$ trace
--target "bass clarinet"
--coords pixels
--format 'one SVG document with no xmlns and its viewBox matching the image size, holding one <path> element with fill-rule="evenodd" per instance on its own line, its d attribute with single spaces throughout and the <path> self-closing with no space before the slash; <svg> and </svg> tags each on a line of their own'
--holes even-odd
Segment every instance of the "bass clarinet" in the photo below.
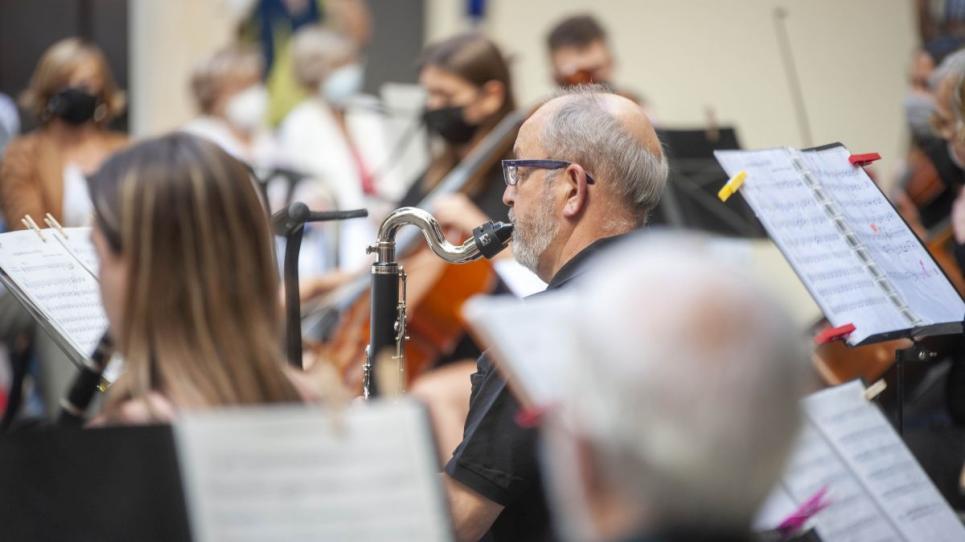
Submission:
<svg viewBox="0 0 965 542">
<path fill-rule="evenodd" d="M 57 422 L 61 426 L 79 427 L 85 423 L 88 409 L 96 393 L 101 387 L 103 373 L 114 353 L 113 342 L 109 333 L 105 333 L 99 341 L 95 350 L 79 369 L 66 396 L 61 399 L 61 407 Z"/>
<path fill-rule="evenodd" d="M 393 360 L 397 362 L 400 376 L 404 377 L 405 364 L 406 318 L 406 273 L 396 259 L 396 235 L 401 227 L 408 225 L 416 226 L 422 233 L 433 253 L 449 263 L 461 264 L 471 262 L 481 257 L 492 258 L 509 244 L 513 228 L 512 224 L 501 222 L 488 222 L 474 229 L 470 238 L 460 245 L 456 246 L 447 241 L 437 220 L 429 213 L 419 208 L 404 207 L 394 211 L 384 220 L 379 228 L 377 242 L 367 248 L 367 253 L 375 253 L 377 257 L 371 268 L 371 299 L 370 342 L 366 348 L 362 374 L 363 397 L 370 398 L 378 395 L 375 360 L 384 349 L 389 348 L 394 350 Z"/>
</svg>

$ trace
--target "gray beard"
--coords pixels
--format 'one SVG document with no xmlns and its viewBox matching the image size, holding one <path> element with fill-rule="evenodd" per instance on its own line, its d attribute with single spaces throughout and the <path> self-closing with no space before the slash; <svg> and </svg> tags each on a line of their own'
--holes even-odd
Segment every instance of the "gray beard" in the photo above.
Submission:
<svg viewBox="0 0 965 542">
<path fill-rule="evenodd" d="M 538 274 L 537 271 L 539 260 L 559 231 L 559 224 L 552 220 L 550 205 L 548 199 L 544 199 L 539 208 L 534 211 L 532 220 L 528 221 L 517 219 L 514 209 L 510 209 L 509 214 L 510 221 L 515 225 L 512 234 L 513 257 L 516 261 L 531 271 Z"/>
</svg>

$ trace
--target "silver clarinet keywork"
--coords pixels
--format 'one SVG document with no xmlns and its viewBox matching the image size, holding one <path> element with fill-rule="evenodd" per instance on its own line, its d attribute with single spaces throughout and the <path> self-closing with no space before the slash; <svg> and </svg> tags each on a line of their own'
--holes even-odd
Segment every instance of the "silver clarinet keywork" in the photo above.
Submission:
<svg viewBox="0 0 965 542">
<path fill-rule="evenodd" d="M 513 228 L 511 224 L 500 222 L 489 222 L 474 229 L 471 238 L 460 245 L 454 245 L 446 240 L 438 221 L 429 213 L 419 208 L 407 207 L 395 210 L 384 220 L 379 229 L 377 242 L 366 250 L 370 253 L 378 255 L 372 267 L 370 342 L 366 349 L 363 367 L 363 396 L 367 398 L 378 395 L 375 360 L 385 348 L 392 348 L 400 375 L 404 375 L 405 364 L 406 317 L 405 272 L 396 260 L 396 235 L 402 226 L 411 225 L 420 229 L 432 252 L 447 262 L 460 264 L 470 262 L 482 257 L 491 258 L 500 252 L 509 242 Z"/>
</svg>

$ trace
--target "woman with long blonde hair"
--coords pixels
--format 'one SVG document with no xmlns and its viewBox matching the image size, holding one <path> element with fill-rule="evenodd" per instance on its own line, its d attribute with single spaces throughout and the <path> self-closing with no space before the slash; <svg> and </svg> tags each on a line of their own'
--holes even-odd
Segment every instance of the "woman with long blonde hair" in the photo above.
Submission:
<svg viewBox="0 0 965 542">
<path fill-rule="evenodd" d="M 213 144 L 186 134 L 174 134 L 141 143 L 111 157 L 89 181 L 95 214 L 92 237 L 100 260 L 99 271 L 103 301 L 115 342 L 125 361 L 124 372 L 110 390 L 103 417 L 108 421 L 165 421 L 179 410 L 231 405 L 299 401 L 302 397 L 286 372 L 281 351 L 282 322 L 269 219 L 260 195 L 246 167 Z"/>
</svg>

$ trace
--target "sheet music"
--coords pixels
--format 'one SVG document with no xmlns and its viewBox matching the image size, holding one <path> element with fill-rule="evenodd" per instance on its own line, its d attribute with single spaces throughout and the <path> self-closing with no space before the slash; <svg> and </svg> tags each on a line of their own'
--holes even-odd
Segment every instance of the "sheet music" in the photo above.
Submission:
<svg viewBox="0 0 965 542">
<path fill-rule="evenodd" d="M 553 404 L 560 399 L 560 383 L 554 378 L 565 361 L 572 358 L 580 347 L 571 334 L 560 334 L 559 330 L 564 328 L 564 320 L 572 316 L 576 306 L 576 298 L 569 292 L 555 292 L 552 297 L 541 298 L 538 311 L 526 301 L 507 296 L 478 296 L 471 299 L 464 306 L 463 313 L 472 331 L 479 335 L 500 368 L 510 373 L 509 384 L 527 406 Z M 546 334 L 552 334 L 555 340 L 546 340 Z"/>
<path fill-rule="evenodd" d="M 62 242 L 70 252 L 81 264 L 87 268 L 92 276 L 96 277 L 99 269 L 99 260 L 95 248 L 91 239 L 91 227 L 73 227 L 71 228 L 63 228 L 64 236 L 57 231 L 47 230 L 54 236 Z"/>
<path fill-rule="evenodd" d="M 896 289 L 917 320 L 914 325 L 921 326 L 949 322 L 961 322 L 965 316 L 965 305 L 933 259 L 927 252 L 893 207 L 861 167 L 853 166 L 847 161 L 851 153 L 841 145 L 831 148 L 801 153 L 808 166 L 844 215 L 851 229 L 868 251 L 876 266 Z"/>
<path fill-rule="evenodd" d="M 98 283 L 59 242 L 54 239 L 50 230 L 43 230 L 47 242 L 43 242 L 33 230 L 23 230 L 0 234 L 0 266 L 21 291 L 48 319 L 51 325 L 82 355 L 90 355 L 107 328 L 107 320 L 102 307 Z M 77 235 L 70 235 L 70 241 L 79 253 L 93 252 L 89 239 L 89 228 L 72 228 Z M 81 230 L 87 230 L 88 234 L 82 234 Z"/>
<path fill-rule="evenodd" d="M 521 298 L 526 297 L 545 290 L 547 285 L 537 275 L 514 260 L 512 259 L 498 259 L 493 262 L 493 267 L 496 273 L 514 295 Z"/>
<path fill-rule="evenodd" d="M 236 409 L 186 415 L 174 427 L 194 539 L 198 541 L 328 540 L 377 541 L 451 541 L 451 532 L 425 409 L 410 400 L 391 402 L 377 401 L 355 405 L 342 412 L 339 426 L 330 413 L 318 407 L 290 406 Z"/>
<path fill-rule="evenodd" d="M 825 210 L 794 166 L 789 149 L 780 148 L 755 151 L 715 151 L 715 156 L 730 176 L 743 169 L 748 174 L 740 193 L 753 209 L 772 239 L 789 261 L 832 325 L 838 326 L 853 322 L 856 328 L 847 342 L 858 344 L 870 335 L 909 328 L 909 323 L 880 289 L 854 251 L 829 218 Z"/>
<path fill-rule="evenodd" d="M 857 381 L 811 395 L 804 402 L 805 412 L 814 425 L 833 446 L 852 471 L 857 474 L 880 509 L 886 511 L 891 521 L 907 541 L 935 542 L 965 540 L 965 529 L 895 431 L 875 405 L 864 399 L 862 385 Z"/>
<path fill-rule="evenodd" d="M 828 507 L 816 515 L 809 524 L 815 526 L 823 540 L 828 542 L 902 540 L 910 542 L 937 542 L 965 540 L 965 529 L 894 430 L 875 405 L 865 399 L 861 382 L 853 382 L 815 393 L 802 401 L 806 422 L 797 440 L 780 485 L 775 494 L 786 493 L 797 506 L 826 487 Z"/>
<path fill-rule="evenodd" d="M 817 514 L 808 525 L 816 527 L 823 540 L 833 542 L 846 540 L 855 542 L 901 540 L 900 534 L 889 518 L 863 486 L 860 479 L 824 437 L 813 423 L 807 422 L 798 436 L 781 485 L 799 506 L 824 488 L 828 489 L 825 498 L 829 506 Z"/>
</svg>

